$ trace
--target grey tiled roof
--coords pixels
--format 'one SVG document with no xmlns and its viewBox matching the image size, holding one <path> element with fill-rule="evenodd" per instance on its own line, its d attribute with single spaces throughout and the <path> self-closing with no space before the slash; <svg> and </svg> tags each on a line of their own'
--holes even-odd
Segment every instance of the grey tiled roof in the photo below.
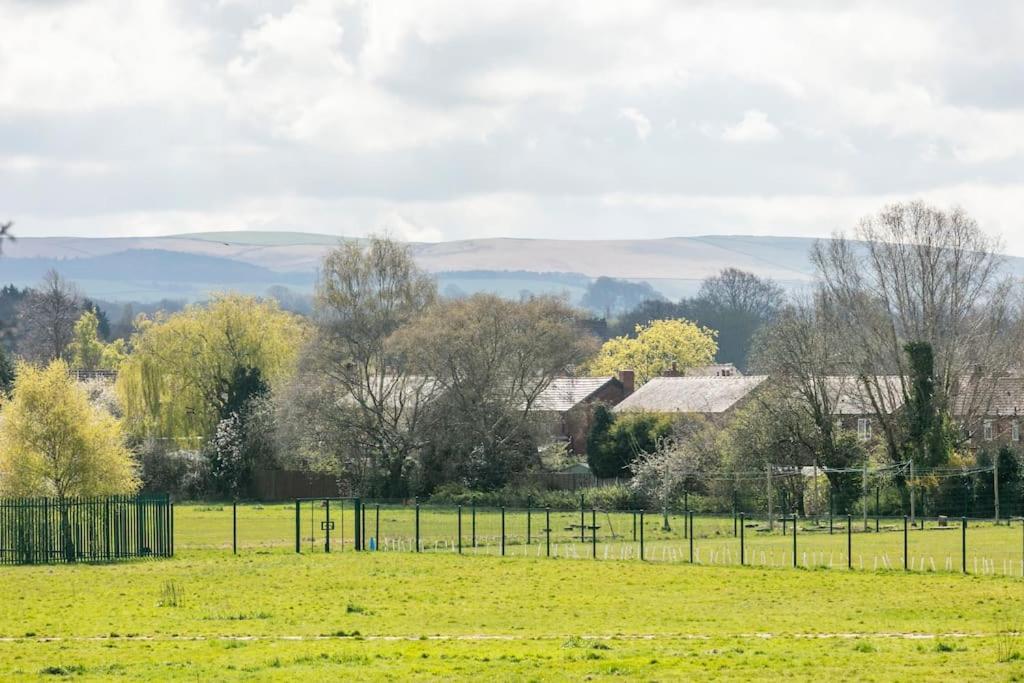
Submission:
<svg viewBox="0 0 1024 683">
<path fill-rule="evenodd" d="M 537 398 L 534 403 L 533 409 L 538 411 L 565 412 L 582 402 L 615 378 L 609 376 L 603 377 L 565 378 L 555 378 Z"/>
<path fill-rule="evenodd" d="M 633 411 L 671 413 L 697 413 L 714 414 L 726 412 L 749 394 L 766 380 L 766 376 L 718 377 L 659 377 L 653 378 L 616 406 L 613 411 L 618 413 Z"/>
</svg>

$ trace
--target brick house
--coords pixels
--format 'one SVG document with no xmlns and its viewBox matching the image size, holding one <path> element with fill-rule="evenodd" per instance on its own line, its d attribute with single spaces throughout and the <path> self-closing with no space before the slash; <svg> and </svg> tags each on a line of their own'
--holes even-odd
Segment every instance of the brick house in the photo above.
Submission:
<svg viewBox="0 0 1024 683">
<path fill-rule="evenodd" d="M 565 441 L 573 453 L 580 455 L 586 454 L 588 436 L 592 421 L 594 409 L 599 403 L 614 406 L 634 392 L 634 373 L 630 370 L 622 370 L 615 376 L 591 377 L 571 377 L 555 378 L 534 402 L 533 409 L 547 424 L 551 435 L 555 440 Z"/>
</svg>

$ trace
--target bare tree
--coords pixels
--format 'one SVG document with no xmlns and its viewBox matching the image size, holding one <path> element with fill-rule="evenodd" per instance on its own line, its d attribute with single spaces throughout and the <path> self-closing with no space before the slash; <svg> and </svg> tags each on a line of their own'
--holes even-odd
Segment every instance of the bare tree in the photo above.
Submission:
<svg viewBox="0 0 1024 683">
<path fill-rule="evenodd" d="M 344 448 L 335 451 L 337 472 L 349 478 L 352 486 L 391 495 L 403 494 L 403 471 L 421 442 L 421 426 L 425 407 L 437 392 L 435 381 L 415 373 L 404 357 L 394 352 L 391 337 L 398 329 L 418 318 L 436 299 L 436 283 L 415 265 L 408 248 L 388 239 L 374 237 L 366 245 L 350 241 L 335 249 L 324 258 L 316 292 L 316 334 L 306 353 L 296 390 L 308 393 L 303 404 L 319 409 L 305 413 L 311 420 L 319 416 L 323 434 L 346 434 Z M 329 422 L 324 422 L 322 408 L 332 410 Z"/>
<path fill-rule="evenodd" d="M 478 294 L 466 299 L 444 301 L 399 335 L 408 358 L 420 368 L 422 373 L 435 379 L 442 396 L 438 404 L 438 424 L 432 446 L 453 464 L 454 475 L 480 486 L 499 486 L 511 473 L 526 466 L 525 459 L 536 459 L 536 449 L 530 423 L 537 399 L 554 377 L 568 374 L 597 348 L 593 340 L 580 329 L 578 313 L 555 297 L 535 297 L 517 303 L 492 295 Z"/>
<path fill-rule="evenodd" d="M 47 362 L 57 359 L 67 360 L 69 347 L 74 337 L 74 325 L 82 311 L 83 304 L 77 288 L 52 269 L 45 276 L 39 286 L 31 291 L 20 308 L 19 315 L 24 332 L 23 353 L 29 359 L 41 362 Z"/>
<path fill-rule="evenodd" d="M 747 313 L 763 321 L 768 321 L 782 305 L 785 299 L 785 292 L 771 279 L 760 277 L 752 273 L 734 268 L 726 268 L 718 275 L 704 280 L 695 299 L 709 307 L 737 312 Z"/>
<path fill-rule="evenodd" d="M 884 375 L 897 376 L 904 399 L 910 395 L 908 361 L 905 349 L 908 342 L 928 343 L 934 351 L 935 403 L 937 410 L 950 416 L 956 407 L 957 418 L 967 424 L 987 408 L 992 383 L 981 379 L 1004 372 L 1014 360 L 1012 351 L 1020 343 L 1020 326 L 1014 317 L 1014 282 L 1004 273 L 999 241 L 983 232 L 975 221 L 960 209 L 945 211 L 917 202 L 890 205 L 876 215 L 863 219 L 854 232 L 854 240 L 838 234 L 829 242 L 816 244 L 812 254 L 824 292 L 834 304 L 845 336 L 850 342 L 848 350 L 850 372 L 863 378 L 891 459 L 901 458 L 901 439 L 896 416 L 886 409 Z"/>
</svg>

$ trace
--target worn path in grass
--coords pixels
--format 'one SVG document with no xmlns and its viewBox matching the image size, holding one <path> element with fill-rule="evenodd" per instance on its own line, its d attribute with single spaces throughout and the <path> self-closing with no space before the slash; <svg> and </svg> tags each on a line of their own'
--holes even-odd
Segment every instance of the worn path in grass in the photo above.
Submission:
<svg viewBox="0 0 1024 683">
<path fill-rule="evenodd" d="M 1002 578 L 892 572 L 855 573 L 748 568 L 402 554 L 341 553 L 330 555 L 250 554 L 237 557 L 196 551 L 172 560 L 101 566 L 3 568 L 0 572 L 0 680 L 19 680 L 73 674 L 79 680 L 213 680 L 466 678 L 578 679 L 589 676 L 672 680 L 683 676 L 745 679 L 838 677 L 865 680 L 903 680 L 934 676 L 999 680 L 1024 679 L 1024 581 Z"/>
</svg>

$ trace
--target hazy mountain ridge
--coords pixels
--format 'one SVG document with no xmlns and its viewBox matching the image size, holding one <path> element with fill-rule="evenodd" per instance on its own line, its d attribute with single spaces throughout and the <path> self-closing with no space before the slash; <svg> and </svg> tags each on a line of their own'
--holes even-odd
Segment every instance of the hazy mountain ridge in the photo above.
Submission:
<svg viewBox="0 0 1024 683">
<path fill-rule="evenodd" d="M 493 238 L 410 244 L 419 265 L 438 275 L 442 288 L 451 285 L 454 292 L 493 291 L 513 297 L 524 291 L 580 294 L 589 278 L 605 276 L 648 282 L 667 297 L 676 298 L 694 293 L 702 280 L 726 267 L 736 267 L 775 279 L 791 289 L 811 281 L 814 272 L 808 253 L 815 240 L 810 238 L 762 236 L 699 236 L 656 239 L 576 240 Z M 21 238 L 5 246 L 4 256 L 0 261 L 0 283 L 34 284 L 48 268 L 55 268 L 94 296 L 145 301 L 172 293 L 175 297 L 201 298 L 213 290 L 229 288 L 259 294 L 272 285 L 285 285 L 303 291 L 311 290 L 322 255 L 347 238 L 315 233 L 265 232 L 242 231 L 149 237 L 86 238 L 76 237 Z M 1024 259 L 1009 258 L 1012 272 L 1024 274 Z"/>
</svg>

